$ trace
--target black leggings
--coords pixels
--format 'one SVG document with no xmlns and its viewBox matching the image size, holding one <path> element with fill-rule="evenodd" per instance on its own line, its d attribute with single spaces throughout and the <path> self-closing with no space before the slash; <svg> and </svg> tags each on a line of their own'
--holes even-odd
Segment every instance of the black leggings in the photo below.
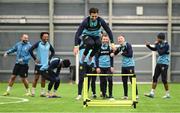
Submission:
<svg viewBox="0 0 180 113">
<path fill-rule="evenodd" d="M 109 96 L 112 97 L 113 83 L 113 81 L 112 76 L 100 76 L 100 88 L 102 92 L 103 97 L 107 96 L 106 95 L 107 87 L 107 81 L 109 83 L 108 86 L 109 92 Z M 109 69 L 111 68 L 100 68 L 101 70 L 101 74 L 112 74 L 111 70 Z"/>
<path fill-rule="evenodd" d="M 101 46 L 101 42 L 100 37 L 96 37 L 84 36 L 83 38 L 85 45 L 86 43 L 86 48 L 84 52 L 84 55 L 87 56 L 87 53 L 88 55 L 90 49 L 92 49 L 92 51 L 90 55 L 90 57 L 92 57 L 99 51 Z"/>
<path fill-rule="evenodd" d="M 130 79 L 131 85 L 132 83 L 132 76 L 122 76 L 123 86 L 124 92 L 124 96 L 128 96 L 128 77 Z M 134 74 L 135 72 L 134 71 L 134 67 L 133 66 L 131 67 L 122 67 L 122 74 Z M 136 84 L 136 95 L 138 95 L 138 91 L 137 86 Z"/>
<path fill-rule="evenodd" d="M 88 73 L 92 73 L 92 67 L 86 63 L 82 63 L 84 64 L 80 64 L 79 71 L 79 75 L 78 90 L 78 95 L 81 95 L 82 93 L 83 84 L 84 80 L 84 76 Z M 88 77 L 88 87 L 89 89 L 90 80 L 91 82 L 92 90 L 93 94 L 96 94 L 95 87 L 95 85 L 96 77 Z"/>
</svg>

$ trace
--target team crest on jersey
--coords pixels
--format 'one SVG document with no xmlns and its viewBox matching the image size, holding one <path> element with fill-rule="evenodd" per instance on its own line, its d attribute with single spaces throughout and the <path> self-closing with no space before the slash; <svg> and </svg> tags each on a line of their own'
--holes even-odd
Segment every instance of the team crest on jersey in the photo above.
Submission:
<svg viewBox="0 0 180 113">
<path fill-rule="evenodd" d="M 162 70 L 166 69 L 164 68 L 166 67 L 162 67 Z"/>
<path fill-rule="evenodd" d="M 80 68 L 81 71 L 83 68 L 83 66 L 78 67 Z"/>
<path fill-rule="evenodd" d="M 130 73 L 134 72 L 132 71 L 134 70 L 130 69 Z"/>
<path fill-rule="evenodd" d="M 95 68 L 92 68 L 92 71 L 95 71 Z"/>
</svg>

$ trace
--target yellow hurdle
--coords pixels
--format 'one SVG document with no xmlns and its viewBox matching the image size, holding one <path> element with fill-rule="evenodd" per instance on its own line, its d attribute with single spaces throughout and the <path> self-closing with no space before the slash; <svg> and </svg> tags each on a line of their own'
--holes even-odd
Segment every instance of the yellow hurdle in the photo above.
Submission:
<svg viewBox="0 0 180 113">
<path fill-rule="evenodd" d="M 136 107 L 137 102 L 136 97 L 136 76 L 133 74 L 86 74 L 85 78 L 84 76 L 83 93 L 83 103 L 84 107 L 91 106 L 133 106 L 135 109 Z M 109 100 L 90 100 L 88 97 L 88 76 L 132 76 L 132 100 L 111 100 L 113 101 Z"/>
</svg>

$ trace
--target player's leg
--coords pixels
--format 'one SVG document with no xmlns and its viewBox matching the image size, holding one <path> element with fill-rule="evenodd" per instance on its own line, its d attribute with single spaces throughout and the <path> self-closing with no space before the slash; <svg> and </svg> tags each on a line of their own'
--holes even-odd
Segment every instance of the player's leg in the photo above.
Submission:
<svg viewBox="0 0 180 113">
<path fill-rule="evenodd" d="M 31 92 L 32 96 L 35 96 L 35 91 L 37 84 L 38 81 L 40 76 L 40 66 L 36 65 L 35 64 L 34 74 L 34 78 L 32 84 L 32 91 Z"/>
<path fill-rule="evenodd" d="M 106 98 L 106 91 L 105 87 L 107 86 L 106 83 L 106 77 L 104 76 L 100 76 L 101 87 L 100 85 L 102 93 L 102 95 L 103 98 Z"/>
<path fill-rule="evenodd" d="M 102 86 L 103 88 L 101 77 L 99 75 L 100 85 L 100 97 L 103 97 L 102 92 Z"/>
<path fill-rule="evenodd" d="M 16 65 L 14 66 L 12 74 L 8 82 L 8 86 L 5 93 L 2 95 L 6 96 L 10 94 L 10 90 L 11 90 L 14 83 L 19 70 L 19 65 L 18 64 L 14 64 Z"/>
<path fill-rule="evenodd" d="M 135 72 L 134 67 L 133 67 L 129 69 L 129 74 L 135 74 Z M 138 88 L 136 83 L 136 99 L 139 99 L 138 92 Z M 131 84 L 132 84 L 132 76 L 129 76 Z"/>
<path fill-rule="evenodd" d="M 164 97 L 163 95 L 163 98 L 170 98 L 169 89 L 168 82 L 167 81 L 167 77 L 168 65 L 162 65 L 162 74 L 161 72 L 162 82 L 163 82 L 166 93 Z"/>
<path fill-rule="evenodd" d="M 82 91 L 84 79 L 84 74 L 87 74 L 85 73 L 86 71 L 85 67 L 86 68 L 83 64 L 80 64 L 79 71 L 79 76 L 78 89 L 78 97 L 77 95 L 76 100 L 78 100 L 82 98 Z"/>
<path fill-rule="evenodd" d="M 85 38 L 83 40 L 86 45 L 86 47 L 81 60 L 82 60 L 83 63 L 85 59 L 85 58 L 89 52 L 90 49 L 94 48 L 95 43 L 93 39 L 91 38 L 93 37 L 86 36 L 82 38 Z"/>
<path fill-rule="evenodd" d="M 124 97 L 123 95 L 122 99 L 128 99 L 128 77 L 126 76 L 122 76 L 123 87 L 124 93 Z"/>
<path fill-rule="evenodd" d="M 145 96 L 152 98 L 154 97 L 155 91 L 155 90 L 157 86 L 158 79 L 161 73 L 161 68 L 160 64 L 157 64 L 155 68 L 155 70 L 153 78 L 152 88 L 150 92 L 151 93 L 145 93 Z"/>
<path fill-rule="evenodd" d="M 89 60 L 91 61 L 93 56 L 100 50 L 101 46 L 101 42 L 100 37 L 94 37 L 94 43 L 95 43 L 92 51 L 90 55 Z"/>
<path fill-rule="evenodd" d="M 90 79 L 92 79 L 91 84 L 92 91 L 93 95 L 92 96 L 93 98 L 97 98 L 96 93 L 96 76 L 94 76 Z"/>
<path fill-rule="evenodd" d="M 97 98 L 96 93 L 96 83 L 95 85 L 96 80 L 96 76 L 90 76 L 88 79 L 88 88 L 90 84 L 91 87 L 92 95 L 93 98 Z M 89 66 L 89 69 L 87 73 L 91 73 L 95 74 L 96 72 L 95 68 L 91 66 Z"/>
<path fill-rule="evenodd" d="M 123 95 L 122 99 L 128 99 L 128 76 L 122 76 L 123 87 L 124 93 L 124 97 Z M 128 74 L 127 68 L 126 67 L 122 67 L 122 74 Z"/>
<path fill-rule="evenodd" d="M 60 83 L 60 77 L 59 76 L 55 76 L 55 77 L 54 90 L 52 96 L 52 97 L 57 98 L 61 98 L 61 96 L 57 96 L 57 91 L 59 87 Z"/>
<path fill-rule="evenodd" d="M 29 69 L 28 65 L 21 65 L 20 68 L 19 74 L 21 78 L 21 80 L 24 85 L 26 90 L 26 94 L 24 95 L 29 96 L 31 95 L 31 93 L 29 87 L 29 83 L 27 79 L 28 75 L 28 69 Z"/>
<path fill-rule="evenodd" d="M 46 97 L 46 95 L 45 92 L 46 94 L 45 89 L 45 82 L 46 82 L 45 78 L 41 76 L 41 90 L 40 97 Z"/>
<path fill-rule="evenodd" d="M 109 94 L 109 98 L 112 99 L 113 99 L 113 93 L 112 95 L 113 87 L 113 77 L 112 76 L 108 76 L 108 84 Z"/>
<path fill-rule="evenodd" d="M 16 78 L 16 75 L 11 75 L 10 79 L 9 80 L 8 85 L 6 91 L 3 95 L 3 96 L 7 96 L 10 95 L 10 90 L 11 90 L 13 85 Z"/>
</svg>

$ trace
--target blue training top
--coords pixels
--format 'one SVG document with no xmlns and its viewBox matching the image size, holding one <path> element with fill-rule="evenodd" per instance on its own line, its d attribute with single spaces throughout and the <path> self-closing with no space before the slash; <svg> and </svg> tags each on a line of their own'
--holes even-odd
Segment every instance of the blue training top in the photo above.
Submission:
<svg viewBox="0 0 180 113">
<path fill-rule="evenodd" d="M 100 51 L 97 53 L 96 58 L 96 66 L 102 68 L 106 68 L 113 67 L 113 57 L 112 57 L 109 55 L 113 52 L 108 44 L 102 44 L 101 47 Z"/>
<path fill-rule="evenodd" d="M 20 64 L 28 64 L 29 61 L 31 57 L 29 53 L 29 51 L 28 51 L 31 46 L 30 42 L 25 43 L 21 41 L 17 43 L 11 48 L 7 51 L 7 54 L 10 54 L 16 52 L 17 53 L 16 56 L 16 64 L 20 63 L 19 62 L 18 59 L 22 59 L 24 61 Z"/>
<path fill-rule="evenodd" d="M 40 62 L 41 63 L 37 64 L 41 66 L 40 70 L 42 70 L 47 69 L 48 65 L 48 61 L 52 58 L 52 55 L 53 57 L 55 53 L 54 49 L 49 42 L 44 43 L 43 41 L 40 41 L 38 42 L 32 46 L 29 50 L 29 51 L 31 55 L 34 60 L 38 59 Z M 36 51 L 37 55 L 35 56 L 33 52 L 34 49 L 36 49 Z M 49 51 L 51 51 L 51 55 L 49 57 Z"/>
<path fill-rule="evenodd" d="M 79 45 L 79 39 L 81 35 L 86 36 L 96 37 L 100 38 L 101 31 L 100 27 L 101 29 L 101 25 L 105 31 L 106 31 L 109 36 L 111 43 L 113 43 L 113 35 L 110 29 L 104 20 L 100 17 L 99 17 L 94 21 L 91 20 L 89 15 L 88 17 L 86 17 L 80 25 L 75 35 L 75 46 Z"/>
<path fill-rule="evenodd" d="M 120 45 L 115 52 L 115 56 L 116 55 L 120 52 L 121 52 L 122 58 L 122 67 L 130 67 L 135 66 L 135 62 L 133 56 L 133 52 L 131 44 L 130 44 L 126 42 L 124 42 L 124 45 Z"/>
<path fill-rule="evenodd" d="M 159 55 L 158 59 L 157 60 L 157 64 L 164 64 L 169 65 L 170 60 L 169 55 L 169 46 L 168 42 L 164 41 L 165 42 L 155 44 L 155 47 L 151 47 L 150 45 L 147 45 L 148 48 L 153 51 L 157 51 Z"/>
</svg>

